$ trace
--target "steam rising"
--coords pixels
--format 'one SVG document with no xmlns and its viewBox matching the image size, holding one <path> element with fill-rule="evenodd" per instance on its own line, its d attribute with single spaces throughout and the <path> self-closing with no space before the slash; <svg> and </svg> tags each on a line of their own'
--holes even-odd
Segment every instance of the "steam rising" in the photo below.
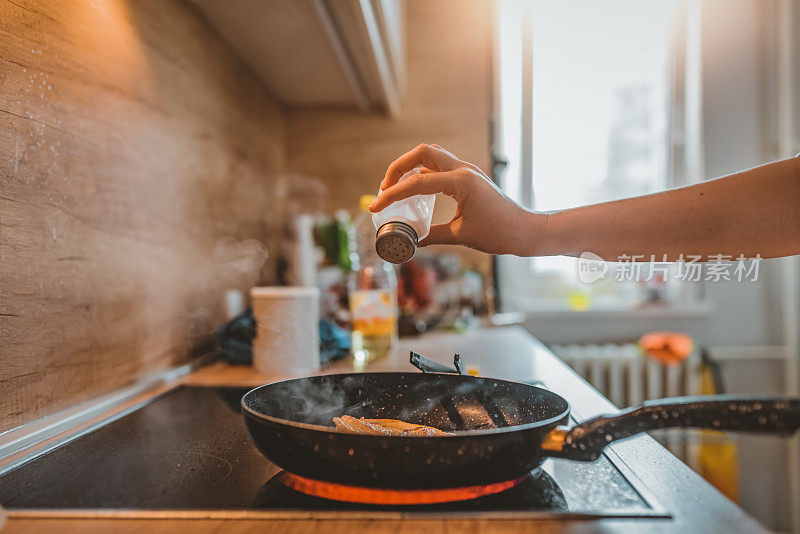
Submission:
<svg viewBox="0 0 800 534">
<path fill-rule="evenodd" d="M 346 393 L 348 386 L 352 386 L 353 379 L 346 379 L 340 383 L 323 376 L 318 379 L 307 379 L 293 380 L 271 386 L 277 390 L 270 396 L 257 396 L 252 399 L 251 407 L 260 412 L 277 417 L 288 419 L 294 421 L 328 426 L 332 426 L 332 418 L 339 415 L 362 409 L 370 403 L 366 400 L 349 402 Z"/>
<path fill-rule="evenodd" d="M 258 240 L 250 239 L 239 241 L 221 241 L 216 244 L 209 268 L 212 279 L 223 280 L 229 287 L 250 287 L 256 284 L 261 274 L 261 270 L 269 255 L 267 247 Z"/>
<path fill-rule="evenodd" d="M 197 295 L 203 302 L 208 302 L 207 297 L 212 294 L 219 297 L 213 301 L 214 309 L 204 305 L 191 306 L 183 316 L 189 325 L 192 333 L 196 335 L 214 332 L 219 326 L 220 313 L 216 307 L 222 305 L 223 289 L 238 289 L 244 293 L 262 278 L 264 265 L 269 255 L 267 247 L 260 241 L 253 239 L 242 240 L 224 239 L 216 243 L 212 252 L 195 260 L 196 270 L 190 275 L 192 282 L 191 287 L 200 289 Z"/>
</svg>

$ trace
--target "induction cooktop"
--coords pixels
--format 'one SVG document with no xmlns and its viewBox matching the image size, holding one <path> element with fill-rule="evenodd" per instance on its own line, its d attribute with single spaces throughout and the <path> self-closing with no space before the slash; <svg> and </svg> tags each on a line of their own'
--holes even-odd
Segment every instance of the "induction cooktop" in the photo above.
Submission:
<svg viewBox="0 0 800 534">
<path fill-rule="evenodd" d="M 344 518 L 362 515 L 435 514 L 439 516 L 478 513 L 483 517 L 540 517 L 544 518 L 607 517 L 669 517 L 644 485 L 610 449 L 596 462 L 584 463 L 550 458 L 523 482 L 508 490 L 480 498 L 445 504 L 389 506 L 341 502 L 302 494 L 278 482 L 281 469 L 264 458 L 249 441 L 240 411 L 240 400 L 246 388 L 178 387 L 0 469 L 0 502 L 12 516 L 58 516 L 87 517 L 106 515 L 125 517 L 313 517 Z"/>
</svg>

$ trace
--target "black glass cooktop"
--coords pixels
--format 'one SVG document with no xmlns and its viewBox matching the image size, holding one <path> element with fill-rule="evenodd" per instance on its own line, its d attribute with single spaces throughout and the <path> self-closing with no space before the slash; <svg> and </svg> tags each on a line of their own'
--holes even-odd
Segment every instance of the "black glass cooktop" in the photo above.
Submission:
<svg viewBox="0 0 800 534">
<path fill-rule="evenodd" d="M 465 502 L 422 506 L 388 507 L 343 503 L 307 496 L 285 487 L 273 478 L 281 470 L 258 453 L 247 437 L 240 411 L 240 398 L 248 389 L 234 388 L 180 387 L 118 416 L 38 456 L 33 456 L 0 476 L 0 503 L 14 513 L 53 515 L 92 515 L 100 511 L 120 510 L 129 515 L 192 515 L 213 516 L 215 512 L 229 517 L 232 511 L 254 516 L 289 515 L 298 512 L 352 512 L 465 513 L 473 512 L 521 515 L 616 517 L 668 517 L 646 490 L 611 451 L 592 464 L 550 459 L 525 482 L 505 492 Z"/>
</svg>

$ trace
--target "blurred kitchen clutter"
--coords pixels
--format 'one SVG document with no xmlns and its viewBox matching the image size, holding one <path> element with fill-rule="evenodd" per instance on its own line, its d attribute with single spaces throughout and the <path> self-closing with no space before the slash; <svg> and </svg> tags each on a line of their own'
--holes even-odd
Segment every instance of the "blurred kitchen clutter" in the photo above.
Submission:
<svg viewBox="0 0 800 534">
<path fill-rule="evenodd" d="M 464 267 L 460 254 L 429 249 L 420 249 L 411 261 L 395 266 L 378 257 L 375 244 L 376 232 L 368 206 L 375 198 L 367 194 L 360 199 L 354 218 L 346 209 L 330 214 L 324 212 L 326 189 L 320 182 L 310 177 L 297 175 L 286 181 L 282 207 L 284 215 L 282 248 L 277 253 L 278 279 L 282 285 L 315 286 L 320 290 L 319 315 L 320 357 L 324 361 L 352 355 L 356 368 L 387 354 L 400 335 L 414 335 L 434 329 L 448 329 L 463 331 L 474 325 L 493 308 L 491 285 L 486 283 L 483 274 Z M 224 358 L 232 363 L 250 363 L 252 356 L 252 341 L 255 324 L 250 311 L 246 310 L 217 331 L 217 343 Z"/>
</svg>

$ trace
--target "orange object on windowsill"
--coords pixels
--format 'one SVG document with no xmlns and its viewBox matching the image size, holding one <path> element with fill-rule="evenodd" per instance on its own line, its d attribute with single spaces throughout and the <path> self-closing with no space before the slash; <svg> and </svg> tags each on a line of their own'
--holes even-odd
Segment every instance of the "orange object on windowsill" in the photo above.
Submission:
<svg viewBox="0 0 800 534">
<path fill-rule="evenodd" d="M 674 332 L 651 332 L 643 336 L 639 341 L 639 345 L 643 352 L 647 355 L 666 365 L 678 365 L 692 353 L 694 347 L 692 338 L 686 334 Z"/>
</svg>

